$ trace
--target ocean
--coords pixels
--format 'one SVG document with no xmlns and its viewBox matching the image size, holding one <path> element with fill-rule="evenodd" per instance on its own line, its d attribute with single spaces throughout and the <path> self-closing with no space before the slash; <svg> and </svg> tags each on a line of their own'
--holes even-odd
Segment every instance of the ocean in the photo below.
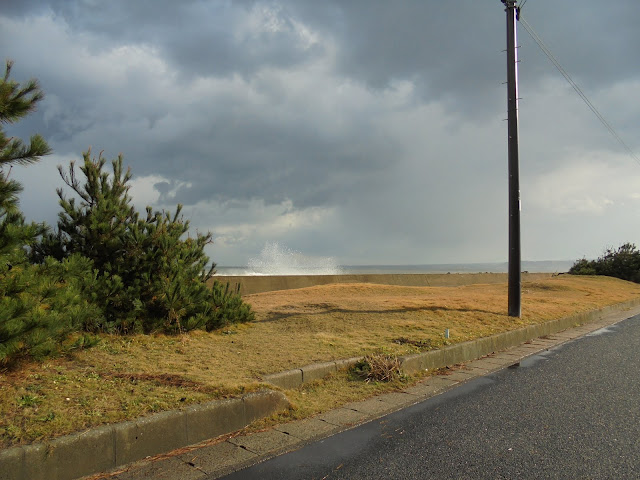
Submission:
<svg viewBox="0 0 640 480">
<path fill-rule="evenodd" d="M 265 275 L 337 275 L 360 274 L 415 274 L 458 273 L 508 273 L 508 263 L 471 263 L 449 264 L 397 265 L 337 265 L 331 262 L 320 264 L 292 262 L 282 262 L 258 264 L 254 263 L 247 266 L 217 266 L 217 275 L 224 276 Z M 521 266 L 522 271 L 534 273 L 560 273 L 568 271 L 574 261 L 522 261 Z"/>
<path fill-rule="evenodd" d="M 295 275 L 334 275 L 365 274 L 404 274 L 469 273 L 508 273 L 508 263 L 463 263 L 441 264 L 395 265 L 339 265 L 334 257 L 320 257 L 307 255 L 276 242 L 267 242 L 261 252 L 256 256 L 249 259 L 246 266 L 217 266 L 217 274 L 223 276 L 250 276 L 265 275 L 272 276 Z M 565 272 L 573 265 L 574 261 L 523 261 L 521 265 L 523 271 L 534 273 L 556 273 Z"/>
</svg>

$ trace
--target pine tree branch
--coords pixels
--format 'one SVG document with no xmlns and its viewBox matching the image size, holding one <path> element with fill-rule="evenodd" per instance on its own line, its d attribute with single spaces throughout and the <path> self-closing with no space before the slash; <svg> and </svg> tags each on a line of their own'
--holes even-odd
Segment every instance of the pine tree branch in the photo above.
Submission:
<svg viewBox="0 0 640 480">
<path fill-rule="evenodd" d="M 22 86 L 9 78 L 13 62 L 9 60 L 6 63 L 5 75 L 0 82 L 0 124 L 12 124 L 34 110 L 38 102 L 44 98 L 44 94 L 40 89 L 38 82 L 32 78 Z M 18 138 L 6 136 L 0 127 L 0 166 L 7 164 L 30 164 L 38 161 L 40 157 L 51 153 L 51 149 L 41 135 L 32 135 L 28 144 Z"/>
<path fill-rule="evenodd" d="M 0 140 L 0 166 L 4 164 L 17 164 L 24 165 L 34 163 L 38 161 L 40 157 L 50 154 L 52 150 L 44 139 L 40 135 L 36 134 L 31 136 L 29 145 L 25 145 L 21 139 L 11 137 L 3 146 L 1 137 Z"/>
<path fill-rule="evenodd" d="M 9 78 L 13 62 L 9 60 L 6 63 L 5 75 L 0 85 L 0 123 L 13 123 L 34 110 L 38 102 L 44 98 L 44 93 L 41 91 L 37 80 L 33 79 L 28 80 L 25 85 L 21 88 L 19 83 L 11 80 Z"/>
</svg>

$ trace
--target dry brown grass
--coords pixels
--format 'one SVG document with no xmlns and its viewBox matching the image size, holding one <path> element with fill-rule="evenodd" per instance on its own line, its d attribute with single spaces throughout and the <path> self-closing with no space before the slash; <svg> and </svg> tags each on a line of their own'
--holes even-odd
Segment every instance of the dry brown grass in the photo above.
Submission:
<svg viewBox="0 0 640 480">
<path fill-rule="evenodd" d="M 125 337 L 105 336 L 98 346 L 70 357 L 50 360 L 43 364 L 25 363 L 15 370 L 0 373 L 0 446 L 32 441 L 80 430 L 86 427 L 133 418 L 151 412 L 177 408 L 189 404 L 241 393 L 259 388 L 261 376 L 313 363 L 380 352 L 393 356 L 459 342 L 620 302 L 640 295 L 640 285 L 604 277 L 578 277 L 563 275 L 539 282 L 523 284 L 523 314 L 521 320 L 507 317 L 507 285 L 475 285 L 459 287 L 409 287 L 363 284 L 336 284 L 246 296 L 256 313 L 255 322 L 212 333 L 198 332 L 176 337 L 162 335 Z M 296 406 L 291 416 L 305 415 L 384 390 L 399 388 L 396 384 L 384 386 L 351 381 L 342 375 L 286 393 Z M 450 329 L 450 339 L 444 339 L 444 329 Z"/>
</svg>

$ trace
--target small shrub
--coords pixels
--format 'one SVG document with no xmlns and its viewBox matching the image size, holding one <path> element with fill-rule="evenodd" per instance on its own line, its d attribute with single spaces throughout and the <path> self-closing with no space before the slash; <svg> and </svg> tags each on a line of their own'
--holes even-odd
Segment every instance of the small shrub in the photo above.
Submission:
<svg viewBox="0 0 640 480">
<path fill-rule="evenodd" d="M 575 262 L 567 273 L 575 275 L 597 275 L 597 270 L 594 264 L 596 261 L 590 261 L 583 258 Z"/>
<path fill-rule="evenodd" d="M 215 280 L 211 286 L 212 298 L 212 303 L 215 308 L 215 314 L 210 316 L 204 324 L 207 331 L 211 331 L 230 324 L 247 322 L 254 319 L 254 314 L 249 305 L 243 301 L 239 293 L 239 284 L 235 290 L 236 291 L 232 291 L 228 282 L 224 284 Z"/>
</svg>

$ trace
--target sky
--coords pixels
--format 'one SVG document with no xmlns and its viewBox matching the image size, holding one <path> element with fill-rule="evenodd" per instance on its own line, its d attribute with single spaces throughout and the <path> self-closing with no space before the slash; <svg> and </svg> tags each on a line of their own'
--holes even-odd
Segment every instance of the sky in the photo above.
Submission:
<svg viewBox="0 0 640 480">
<path fill-rule="evenodd" d="M 212 231 L 214 242 L 206 252 L 220 266 L 245 265 L 273 241 L 310 257 L 330 257 L 346 265 L 506 262 L 508 258 L 508 201 L 506 95 L 506 15 L 499 0 L 347 0 L 181 0 L 0 0 L 0 43 L 5 58 L 14 60 L 13 80 L 38 79 L 45 95 L 36 112 L 6 131 L 23 139 L 40 132 L 55 152 L 29 167 L 13 167 L 12 176 L 24 185 L 20 205 L 29 219 L 55 225 L 59 207 L 56 189 L 65 186 L 56 170 L 90 150 L 111 160 L 121 153 L 134 174 L 130 192 L 137 207 L 173 211 L 179 203 L 194 232 Z M 569 260 L 598 257 L 605 248 L 640 242 L 640 164 L 611 136 L 519 24 L 519 116 L 522 260 Z M 640 63 L 638 59 L 640 4 L 637 0 L 526 0 L 521 14 L 633 152 L 640 153 Z"/>
</svg>

